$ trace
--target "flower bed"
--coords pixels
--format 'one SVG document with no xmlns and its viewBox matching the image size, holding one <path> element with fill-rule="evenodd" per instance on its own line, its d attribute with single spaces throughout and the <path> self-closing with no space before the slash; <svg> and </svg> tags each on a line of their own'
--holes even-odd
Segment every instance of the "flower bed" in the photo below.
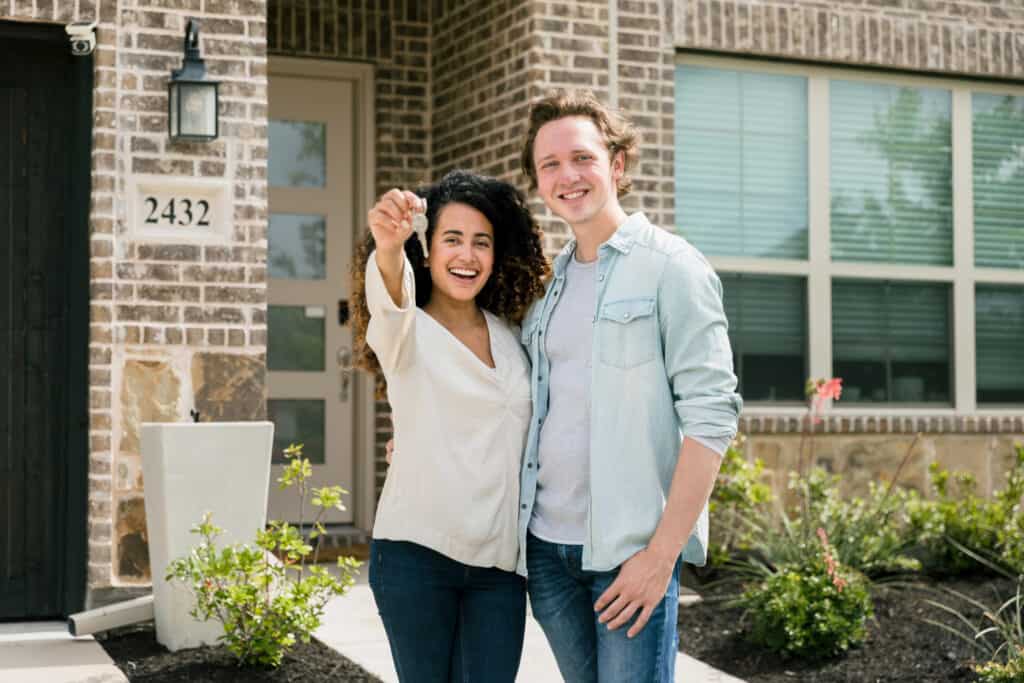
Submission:
<svg viewBox="0 0 1024 683">
<path fill-rule="evenodd" d="M 721 598 L 736 595 L 736 586 L 721 586 L 708 590 L 699 588 L 706 601 L 679 611 L 680 651 L 751 683 L 789 683 L 805 681 L 809 683 L 892 682 L 936 683 L 949 681 L 966 682 L 979 680 L 970 665 L 977 652 L 957 636 L 924 622 L 928 618 L 956 627 L 956 618 L 925 602 L 936 597 L 932 589 L 952 588 L 988 603 L 996 603 L 996 595 L 1013 594 L 1013 581 L 977 575 L 966 578 L 922 581 L 922 588 L 876 586 L 873 597 L 874 617 L 866 622 L 867 635 L 864 643 L 841 656 L 817 661 L 782 656 L 750 645 L 752 623 L 744 619 L 741 608 L 724 606 Z M 981 616 L 979 612 L 964 610 L 964 614 L 975 621 Z"/>
<path fill-rule="evenodd" d="M 148 683 L 180 683 L 187 681 L 210 683 L 250 683 L 260 681 L 318 683 L 380 683 L 378 679 L 338 653 L 315 640 L 308 643 L 298 643 L 285 654 L 279 667 L 239 667 L 235 656 L 224 647 L 206 647 L 170 652 L 156 641 L 152 622 L 141 627 L 106 633 L 96 637 L 99 643 L 130 681 L 144 681 Z"/>
</svg>

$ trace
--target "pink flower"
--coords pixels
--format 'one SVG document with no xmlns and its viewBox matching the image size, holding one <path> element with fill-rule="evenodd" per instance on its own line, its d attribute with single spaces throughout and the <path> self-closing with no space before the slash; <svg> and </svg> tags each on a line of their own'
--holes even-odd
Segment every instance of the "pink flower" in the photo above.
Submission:
<svg viewBox="0 0 1024 683">
<path fill-rule="evenodd" d="M 826 532 L 823 527 L 817 527 L 817 535 L 821 541 L 822 545 L 827 547 L 828 543 L 828 538 Z"/>
<path fill-rule="evenodd" d="M 831 400 L 837 400 L 840 398 L 842 389 L 842 378 L 833 378 L 828 380 L 820 380 L 816 388 L 818 401 Z"/>
</svg>

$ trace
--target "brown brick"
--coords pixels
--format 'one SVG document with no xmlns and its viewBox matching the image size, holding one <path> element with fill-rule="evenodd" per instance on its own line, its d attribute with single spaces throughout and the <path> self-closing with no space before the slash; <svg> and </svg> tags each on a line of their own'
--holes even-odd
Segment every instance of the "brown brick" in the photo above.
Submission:
<svg viewBox="0 0 1024 683">
<path fill-rule="evenodd" d="M 266 291 L 262 288 L 232 287 L 219 286 L 206 286 L 204 289 L 204 301 L 209 302 L 234 303 L 259 303 L 266 300 Z"/>
<path fill-rule="evenodd" d="M 200 291 L 199 287 L 178 285 L 140 285 L 137 289 L 138 300 L 145 301 L 170 302 L 195 302 L 199 301 L 200 295 Z"/>
<path fill-rule="evenodd" d="M 200 256 L 200 247 L 189 245 L 156 245 L 140 244 L 137 252 L 139 260 L 174 261 L 198 261 Z"/>
<path fill-rule="evenodd" d="M 154 305 L 117 305 L 117 315 L 119 320 L 139 322 L 180 322 L 180 307 L 167 305 L 162 306 Z"/>
</svg>

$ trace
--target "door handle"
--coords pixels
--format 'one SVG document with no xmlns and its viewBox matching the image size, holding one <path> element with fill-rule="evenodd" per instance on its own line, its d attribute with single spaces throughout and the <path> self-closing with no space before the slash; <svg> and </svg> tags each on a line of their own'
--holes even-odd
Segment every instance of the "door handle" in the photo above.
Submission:
<svg viewBox="0 0 1024 683">
<path fill-rule="evenodd" d="M 346 346 L 338 347 L 336 358 L 339 375 L 340 387 L 339 400 L 346 403 L 349 399 L 349 392 L 352 370 L 352 356 L 350 348 Z"/>
</svg>

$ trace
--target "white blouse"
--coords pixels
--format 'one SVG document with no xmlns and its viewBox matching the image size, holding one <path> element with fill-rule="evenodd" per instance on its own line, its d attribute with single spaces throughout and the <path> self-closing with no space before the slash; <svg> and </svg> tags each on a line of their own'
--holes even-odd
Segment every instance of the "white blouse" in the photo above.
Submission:
<svg viewBox="0 0 1024 683">
<path fill-rule="evenodd" d="M 367 262 L 366 293 L 370 317 L 366 341 L 379 360 L 386 379 L 394 429 L 395 450 L 377 510 L 373 534 L 375 538 L 416 542 L 464 564 L 515 571 L 518 550 L 517 531 L 520 465 L 532 411 L 529 378 L 529 362 L 514 330 L 503 320 L 484 310 L 495 368 L 489 368 L 474 353 L 431 316 L 415 305 L 415 286 L 411 264 L 405 259 L 402 277 L 402 307 L 396 307 L 386 289 L 373 252 Z"/>
</svg>

